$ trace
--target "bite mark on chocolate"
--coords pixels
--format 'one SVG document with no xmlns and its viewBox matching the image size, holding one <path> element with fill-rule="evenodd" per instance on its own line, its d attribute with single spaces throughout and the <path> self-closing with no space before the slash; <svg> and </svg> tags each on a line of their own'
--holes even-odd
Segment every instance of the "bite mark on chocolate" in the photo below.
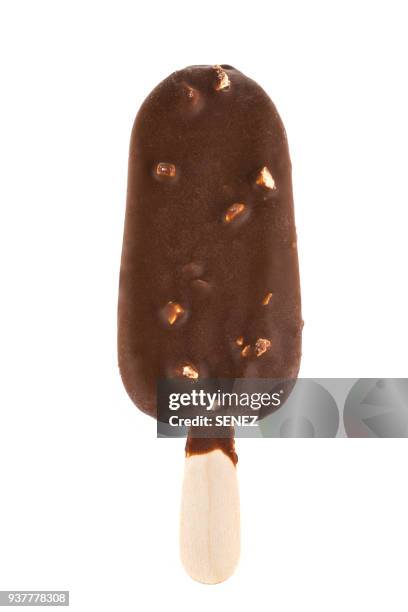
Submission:
<svg viewBox="0 0 408 612">
<path fill-rule="evenodd" d="M 156 167 L 156 174 L 159 176 L 169 178 L 174 178 L 176 175 L 176 167 L 174 164 L 166 162 L 159 162 Z"/>
<path fill-rule="evenodd" d="M 276 189 L 276 186 L 275 181 L 271 173 L 268 168 L 265 166 L 261 168 L 259 172 L 256 180 L 256 184 L 266 188 L 267 189 L 272 190 Z"/>
<path fill-rule="evenodd" d="M 262 305 L 265 306 L 269 304 L 273 296 L 272 292 L 268 292 L 265 296 L 262 301 Z"/>
<path fill-rule="evenodd" d="M 228 90 L 230 86 L 230 80 L 227 73 L 224 70 L 220 65 L 214 65 L 213 68 L 215 70 L 216 74 L 216 82 L 214 86 L 214 90 L 219 91 Z"/>
<path fill-rule="evenodd" d="M 224 222 L 228 224 L 232 222 L 235 219 L 243 214 L 246 209 L 246 208 L 245 204 L 241 203 L 233 203 L 227 210 L 224 214 Z"/>
<path fill-rule="evenodd" d="M 171 326 L 175 324 L 178 319 L 184 315 L 186 311 L 180 304 L 176 302 L 171 301 L 166 304 L 163 310 L 163 313 L 165 318 L 169 324 Z"/>
<path fill-rule="evenodd" d="M 259 338 L 256 342 L 255 344 L 255 348 L 254 348 L 256 356 L 259 357 L 266 352 L 271 348 L 271 341 L 267 339 L 263 338 Z"/>
</svg>

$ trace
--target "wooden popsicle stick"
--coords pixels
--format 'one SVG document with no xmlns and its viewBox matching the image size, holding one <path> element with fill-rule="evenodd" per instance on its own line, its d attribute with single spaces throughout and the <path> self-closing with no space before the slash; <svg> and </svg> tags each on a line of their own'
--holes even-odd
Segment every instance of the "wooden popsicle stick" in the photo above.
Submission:
<svg viewBox="0 0 408 612">
<path fill-rule="evenodd" d="M 196 581 L 207 584 L 214 584 L 224 581 L 232 575 L 238 563 L 240 551 L 240 519 L 238 486 L 236 468 L 231 459 L 222 451 L 218 449 L 201 454 L 186 456 L 181 508 L 180 541 L 181 560 L 188 574 Z"/>
</svg>

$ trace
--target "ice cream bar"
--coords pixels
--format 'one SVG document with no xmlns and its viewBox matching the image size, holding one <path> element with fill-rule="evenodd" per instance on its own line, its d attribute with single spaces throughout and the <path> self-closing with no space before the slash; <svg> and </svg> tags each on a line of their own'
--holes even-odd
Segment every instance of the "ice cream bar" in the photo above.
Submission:
<svg viewBox="0 0 408 612">
<path fill-rule="evenodd" d="M 174 73 L 154 89 L 140 109 L 133 129 L 130 148 L 128 192 L 120 283 L 119 310 L 119 366 L 125 386 L 131 398 L 142 411 L 156 415 L 156 380 L 170 376 L 182 376 L 190 378 L 295 377 L 299 366 L 301 346 L 301 319 L 298 265 L 292 195 L 291 167 L 285 130 L 273 104 L 261 87 L 232 67 L 193 66 Z"/>
<path fill-rule="evenodd" d="M 192 66 L 172 74 L 155 88 L 142 105 L 133 128 L 130 147 L 127 204 L 120 279 L 118 348 L 120 372 L 128 393 L 138 408 L 151 415 L 156 416 L 156 386 L 159 378 L 178 377 L 194 380 L 209 378 L 295 378 L 300 364 L 302 327 L 296 233 L 294 219 L 290 160 L 285 129 L 272 101 L 259 85 L 230 65 Z M 228 457 L 235 472 L 233 441 L 204 443 L 191 437 L 187 445 L 187 457 L 201 461 L 205 455 L 217 453 Z M 228 572 L 219 560 L 217 551 L 204 570 L 190 567 L 189 573 L 203 582 L 216 582 Z M 194 565 L 195 561 L 190 559 L 185 564 Z M 216 460 L 216 470 L 223 471 Z"/>
</svg>

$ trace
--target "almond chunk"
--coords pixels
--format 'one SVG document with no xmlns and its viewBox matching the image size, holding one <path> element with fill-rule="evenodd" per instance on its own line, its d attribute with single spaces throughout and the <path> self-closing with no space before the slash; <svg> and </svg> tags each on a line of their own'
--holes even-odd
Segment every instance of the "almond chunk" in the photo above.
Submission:
<svg viewBox="0 0 408 612">
<path fill-rule="evenodd" d="M 185 83 L 183 85 L 183 92 L 189 103 L 193 105 L 193 106 L 197 104 L 200 98 L 200 95 L 198 91 L 189 85 Z"/>
<path fill-rule="evenodd" d="M 216 91 L 220 91 L 228 89 L 230 86 L 230 80 L 227 73 L 224 70 L 220 65 L 216 65 L 212 67 L 216 72 L 216 82 L 214 86 L 214 87 Z"/>
<path fill-rule="evenodd" d="M 156 167 L 156 173 L 158 176 L 162 176 L 166 177 L 173 178 L 176 176 L 176 167 L 174 164 L 165 162 L 159 162 Z"/>
<path fill-rule="evenodd" d="M 245 204 L 241 203 L 233 203 L 227 210 L 224 215 L 224 222 L 226 223 L 230 223 L 244 212 L 246 208 Z"/>
<path fill-rule="evenodd" d="M 267 339 L 261 338 L 260 338 L 256 341 L 255 346 L 255 352 L 257 357 L 259 357 L 271 348 L 271 341 Z"/>
<path fill-rule="evenodd" d="M 170 301 L 165 307 L 165 317 L 170 325 L 173 325 L 185 312 L 185 310 L 179 303 Z"/>
<path fill-rule="evenodd" d="M 267 305 L 269 304 L 273 295 L 272 292 L 268 292 L 265 296 L 262 301 L 262 305 L 266 306 Z"/>
<path fill-rule="evenodd" d="M 276 188 L 274 179 L 271 173 L 265 165 L 259 172 L 256 180 L 256 184 L 264 187 L 268 189 L 273 190 Z"/>
<path fill-rule="evenodd" d="M 198 370 L 188 363 L 187 365 L 182 366 L 182 375 L 188 378 L 193 379 L 198 379 L 199 375 Z"/>
<path fill-rule="evenodd" d="M 241 356 L 245 358 L 248 357 L 249 354 L 251 349 L 250 345 L 246 345 L 242 350 L 241 352 Z"/>
</svg>

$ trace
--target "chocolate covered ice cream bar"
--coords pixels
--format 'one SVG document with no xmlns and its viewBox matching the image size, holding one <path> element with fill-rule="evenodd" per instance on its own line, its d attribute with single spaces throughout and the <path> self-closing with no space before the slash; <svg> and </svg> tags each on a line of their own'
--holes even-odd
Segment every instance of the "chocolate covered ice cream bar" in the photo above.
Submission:
<svg viewBox="0 0 408 612">
<path fill-rule="evenodd" d="M 296 233 L 294 219 L 290 160 L 285 129 L 272 101 L 259 85 L 231 66 L 192 66 L 172 74 L 155 88 L 142 105 L 133 128 L 130 147 L 127 204 L 120 279 L 118 348 L 121 375 L 128 393 L 138 408 L 155 417 L 157 410 L 156 384 L 159 379 L 177 377 L 195 380 L 210 378 L 295 378 L 299 370 L 302 326 Z M 207 446 L 190 438 L 187 446 L 189 479 L 183 499 L 199 494 L 191 483 L 192 473 L 204 475 L 202 462 L 211 455 L 211 468 L 233 479 L 235 474 L 233 441 L 207 444 L 209 452 L 201 451 Z M 217 582 L 230 574 L 237 557 L 237 542 L 232 544 L 231 558 L 223 563 L 223 540 L 200 567 L 204 551 L 185 550 L 183 560 L 190 574 L 204 582 Z M 221 505 L 218 515 L 211 517 L 211 529 L 224 533 Z M 182 526 L 182 538 L 193 541 L 190 516 Z M 236 497 L 233 484 L 224 503 Z M 206 521 L 201 515 L 195 522 Z"/>
<path fill-rule="evenodd" d="M 119 365 L 125 386 L 131 398 L 142 411 L 156 415 L 156 380 L 170 376 L 182 376 L 190 378 L 295 377 L 299 368 L 302 326 L 296 236 L 292 201 L 291 167 L 285 130 L 274 105 L 260 86 L 232 67 L 193 66 L 174 73 L 154 89 L 140 109 L 133 129 L 130 148 L 128 194 L 120 282 L 119 311 Z"/>
</svg>

